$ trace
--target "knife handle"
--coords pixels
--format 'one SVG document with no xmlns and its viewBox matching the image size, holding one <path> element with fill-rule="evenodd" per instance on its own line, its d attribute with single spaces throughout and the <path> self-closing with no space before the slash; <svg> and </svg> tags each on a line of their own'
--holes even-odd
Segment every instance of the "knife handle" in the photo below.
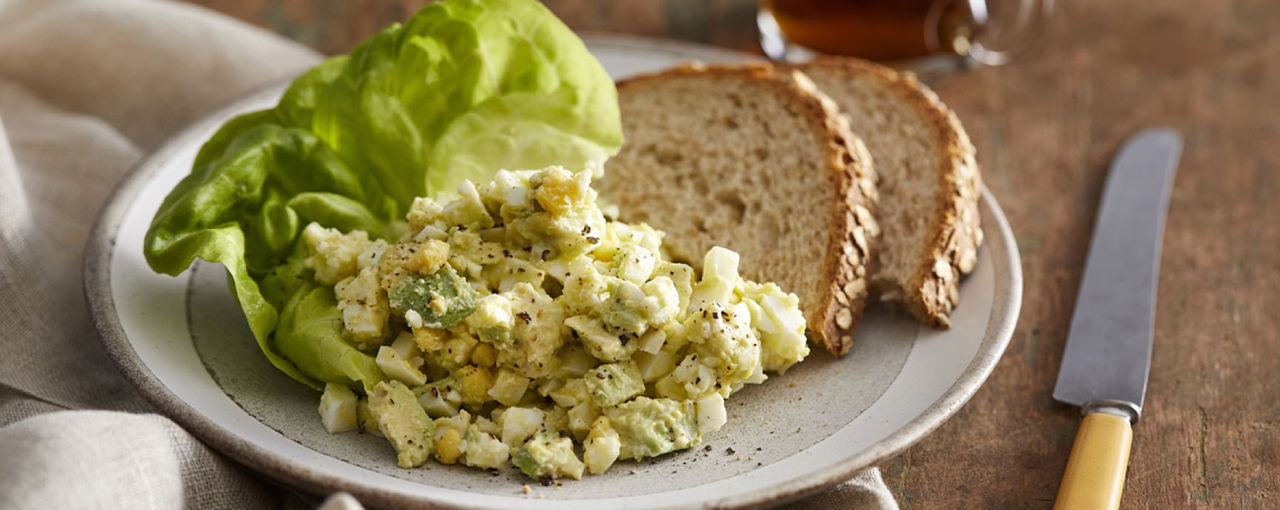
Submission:
<svg viewBox="0 0 1280 510">
<path fill-rule="evenodd" d="M 1123 490 L 1132 437 L 1132 429 L 1129 419 L 1104 412 L 1095 412 L 1085 415 L 1079 427 L 1054 506 L 1054 510 L 1075 510 L 1118 509 Z"/>
</svg>

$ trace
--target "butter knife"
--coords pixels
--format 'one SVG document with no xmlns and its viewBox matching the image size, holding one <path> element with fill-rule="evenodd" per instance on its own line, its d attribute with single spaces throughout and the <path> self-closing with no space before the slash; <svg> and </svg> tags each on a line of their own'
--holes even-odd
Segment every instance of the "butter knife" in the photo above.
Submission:
<svg viewBox="0 0 1280 510">
<path fill-rule="evenodd" d="M 1109 170 L 1054 392 L 1054 399 L 1080 407 L 1083 415 L 1054 506 L 1056 510 L 1117 509 L 1123 489 L 1132 437 L 1132 428 L 1142 413 L 1152 351 L 1156 296 L 1164 220 L 1183 142 L 1177 133 L 1167 128 L 1154 128 L 1135 134 L 1123 145 Z"/>
</svg>

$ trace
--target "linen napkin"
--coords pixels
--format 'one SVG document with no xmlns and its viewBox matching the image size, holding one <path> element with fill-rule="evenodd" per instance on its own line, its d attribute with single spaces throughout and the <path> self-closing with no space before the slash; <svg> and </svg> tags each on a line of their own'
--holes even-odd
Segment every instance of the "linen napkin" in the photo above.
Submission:
<svg viewBox="0 0 1280 510">
<path fill-rule="evenodd" d="M 198 116 L 256 87 L 301 72 L 321 59 L 316 53 L 277 36 L 191 5 L 151 0 L 104 2 L 85 0 L 0 0 L 0 508 L 308 508 L 321 501 L 278 485 L 214 452 L 153 408 L 127 382 L 106 355 L 90 323 L 81 288 L 80 259 L 93 219 L 112 189 L 141 158 Z M 869 469 L 839 487 L 794 504 L 796 508 L 898 508 L 877 469 Z M 325 510 L 361 508 L 355 499 L 340 493 L 324 503 Z"/>
</svg>

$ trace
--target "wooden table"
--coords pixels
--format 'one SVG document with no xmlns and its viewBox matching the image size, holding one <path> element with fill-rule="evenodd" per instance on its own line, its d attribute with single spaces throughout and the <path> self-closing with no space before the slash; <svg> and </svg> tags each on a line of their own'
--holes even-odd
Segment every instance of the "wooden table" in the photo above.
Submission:
<svg viewBox="0 0 1280 510">
<path fill-rule="evenodd" d="M 1009 67 L 974 70 L 935 84 L 936 91 L 959 115 L 976 145 L 985 183 L 1001 201 L 1019 241 L 1025 277 L 1025 297 L 1018 328 L 1004 357 L 986 385 L 954 418 L 913 448 L 882 465 L 886 481 L 906 508 L 1050 508 L 1079 421 L 1074 408 L 1054 403 L 1051 396 L 1104 176 L 1111 157 L 1124 137 L 1146 126 L 1171 125 L 1185 135 L 1186 145 L 1167 220 L 1154 353 L 1145 413 L 1136 429 L 1124 508 L 1280 508 L 1280 227 L 1280 30 L 1280 3 L 1264 0 L 1230 2 L 1063 0 L 1040 48 Z M 689 40 L 755 52 L 754 0 L 626 0 L 613 2 L 553 0 L 546 2 L 575 29 L 616 31 Z M 301 2 L 281 0 L 195 0 L 201 4 L 284 34 L 328 53 L 340 53 L 385 24 L 407 18 L 422 2 L 415 0 L 366 0 L 359 2 Z"/>
</svg>

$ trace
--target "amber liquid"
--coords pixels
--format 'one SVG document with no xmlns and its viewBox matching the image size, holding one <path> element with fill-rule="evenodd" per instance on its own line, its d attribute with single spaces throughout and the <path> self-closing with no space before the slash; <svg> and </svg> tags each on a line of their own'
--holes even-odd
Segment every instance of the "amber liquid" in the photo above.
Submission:
<svg viewBox="0 0 1280 510">
<path fill-rule="evenodd" d="M 898 60 L 924 56 L 941 52 L 964 52 L 954 46 L 967 44 L 963 39 L 968 18 L 967 11 L 960 3 L 946 0 L 761 0 L 762 7 L 770 11 L 787 41 L 821 53 L 855 56 L 875 60 Z"/>
</svg>

